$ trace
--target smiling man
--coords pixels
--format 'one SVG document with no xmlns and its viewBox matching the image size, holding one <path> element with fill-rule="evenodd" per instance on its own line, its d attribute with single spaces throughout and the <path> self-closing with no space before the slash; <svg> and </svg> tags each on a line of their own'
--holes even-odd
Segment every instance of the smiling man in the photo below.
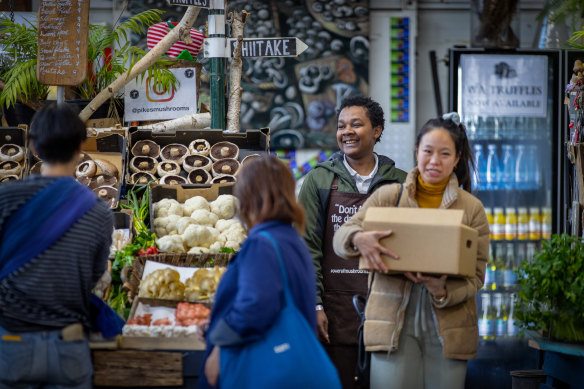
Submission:
<svg viewBox="0 0 584 389">
<path fill-rule="evenodd" d="M 360 320 L 352 305 L 352 297 L 356 294 L 367 295 L 367 270 L 358 270 L 358 261 L 345 261 L 333 252 L 332 241 L 334 232 L 357 211 L 369 196 L 382 185 L 404 181 L 407 173 L 397 168 L 393 160 L 373 152 L 374 146 L 380 140 L 384 127 L 384 114 L 380 104 L 367 97 L 357 96 L 344 99 L 338 111 L 337 140 L 340 151 L 334 154 L 326 161 L 317 165 L 306 177 L 301 188 L 299 200 L 306 210 L 307 225 L 304 237 L 314 261 L 317 278 L 317 298 L 316 305 L 319 336 L 324 343 L 331 358 L 337 369 L 345 389 L 356 387 L 354 379 L 357 360 L 358 328 Z"/>
</svg>

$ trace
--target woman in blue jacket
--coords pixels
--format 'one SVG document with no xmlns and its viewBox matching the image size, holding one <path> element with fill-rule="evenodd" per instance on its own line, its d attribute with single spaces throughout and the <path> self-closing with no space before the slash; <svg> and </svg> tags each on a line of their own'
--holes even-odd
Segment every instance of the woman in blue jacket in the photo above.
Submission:
<svg viewBox="0 0 584 389">
<path fill-rule="evenodd" d="M 295 183 L 290 171 L 278 158 L 272 156 L 254 159 L 240 171 L 234 192 L 239 201 L 239 217 L 248 229 L 248 236 L 240 251 L 230 264 L 218 287 L 206 339 L 207 346 L 204 361 L 204 372 L 200 378 L 198 388 L 216 387 L 220 383 L 219 360 L 220 347 L 237 345 L 259 340 L 279 315 L 283 305 L 283 284 L 277 253 L 267 237 L 258 234 L 266 230 L 277 243 L 283 260 L 294 302 L 316 335 L 316 313 L 314 309 L 316 282 L 312 260 L 307 248 L 299 233 L 304 230 L 304 212 L 295 197 Z"/>
</svg>

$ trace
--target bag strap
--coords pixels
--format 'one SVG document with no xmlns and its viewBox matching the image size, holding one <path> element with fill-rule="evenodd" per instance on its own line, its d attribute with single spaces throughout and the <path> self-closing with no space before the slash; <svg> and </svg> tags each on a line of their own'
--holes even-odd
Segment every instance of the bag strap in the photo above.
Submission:
<svg viewBox="0 0 584 389">
<path fill-rule="evenodd" d="M 284 294 L 285 294 L 286 304 L 294 305 L 294 303 L 289 286 L 287 274 L 282 257 L 281 252 L 277 243 L 273 237 L 266 231 L 262 231 L 258 233 L 268 239 L 274 248 L 278 257 L 279 262 L 282 276 L 283 280 Z"/>
</svg>

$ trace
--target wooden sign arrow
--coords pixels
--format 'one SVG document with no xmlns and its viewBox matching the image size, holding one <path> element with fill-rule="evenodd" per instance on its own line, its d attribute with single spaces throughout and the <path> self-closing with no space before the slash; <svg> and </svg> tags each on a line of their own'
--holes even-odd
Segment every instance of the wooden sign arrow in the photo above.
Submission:
<svg viewBox="0 0 584 389">
<path fill-rule="evenodd" d="M 244 38 L 242 42 L 242 57 L 296 57 L 306 50 L 308 47 L 304 42 L 297 38 L 293 37 L 285 37 L 281 38 Z M 233 54 L 238 41 L 236 38 L 228 38 L 230 51 L 228 56 L 233 57 Z"/>
<path fill-rule="evenodd" d="M 167 0 L 168 5 L 189 6 L 193 6 L 203 8 L 210 8 L 210 0 Z"/>
</svg>

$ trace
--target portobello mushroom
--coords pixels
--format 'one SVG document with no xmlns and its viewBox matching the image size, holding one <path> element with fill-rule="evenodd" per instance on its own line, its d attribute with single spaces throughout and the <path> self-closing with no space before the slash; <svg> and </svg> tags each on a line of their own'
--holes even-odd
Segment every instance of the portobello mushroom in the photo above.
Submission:
<svg viewBox="0 0 584 389">
<path fill-rule="evenodd" d="M 240 164 L 242 168 L 245 164 L 246 164 L 252 161 L 257 158 L 261 158 L 261 155 L 259 154 L 250 154 L 243 158 L 243 159 Z"/>
<path fill-rule="evenodd" d="M 144 156 L 151 157 L 155 159 L 159 157 L 160 153 L 160 146 L 155 142 L 151 140 L 140 140 L 135 143 L 131 150 L 133 156 Z"/>
<path fill-rule="evenodd" d="M 82 151 L 79 157 L 79 164 L 86 161 L 91 160 L 92 160 L 91 156 L 85 152 L 83 151 Z"/>
<path fill-rule="evenodd" d="M 163 161 L 158 164 L 157 171 L 159 177 L 162 177 L 168 175 L 179 175 L 181 170 L 180 166 L 177 162 L 168 160 L 167 161 Z"/>
<path fill-rule="evenodd" d="M 188 179 L 189 183 L 196 184 L 206 184 L 210 182 L 211 180 L 211 176 L 207 170 L 200 168 L 190 171 L 188 175 Z"/>
<path fill-rule="evenodd" d="M 130 161 L 130 169 L 133 173 L 144 172 L 152 174 L 156 174 L 158 162 L 154 158 L 145 156 L 139 156 L 137 157 L 133 157 Z"/>
<path fill-rule="evenodd" d="M 167 175 L 160 178 L 160 184 L 173 185 L 177 185 L 186 184 L 188 183 L 186 179 L 184 177 L 176 175 Z"/>
<path fill-rule="evenodd" d="M 100 171 L 96 172 L 98 173 L 111 176 L 118 178 L 119 176 L 119 172 L 116 166 L 110 162 L 106 160 L 99 159 L 95 159 L 94 161 Z"/>
<path fill-rule="evenodd" d="M 19 162 L 23 160 L 24 156 L 24 151 L 22 147 L 15 144 L 5 144 L 0 147 L 0 161 L 12 161 Z"/>
<path fill-rule="evenodd" d="M 30 170 L 30 174 L 41 174 L 42 170 L 43 163 L 42 161 L 38 161 L 32 166 Z"/>
<path fill-rule="evenodd" d="M 164 161 L 172 161 L 176 162 L 180 165 L 189 152 L 188 148 L 184 145 L 175 143 L 164 146 L 160 153 L 161 159 Z"/>
<path fill-rule="evenodd" d="M 90 178 L 94 176 L 97 172 L 97 167 L 96 163 L 92 160 L 88 160 L 83 162 L 78 165 L 75 173 L 76 177 L 88 177 Z"/>
<path fill-rule="evenodd" d="M 133 174 L 132 174 L 130 178 L 130 183 L 142 185 L 146 185 L 147 184 L 151 181 L 158 182 L 158 181 L 155 176 L 149 173 L 145 172 L 138 172 Z"/>
<path fill-rule="evenodd" d="M 76 177 L 76 181 L 85 186 L 88 186 L 88 188 L 90 184 L 92 179 L 91 177 L 83 176 L 78 176 L 80 177 Z"/>
<path fill-rule="evenodd" d="M 22 167 L 19 162 L 13 161 L 2 161 L 4 162 L 0 162 L 0 178 L 11 175 L 14 175 L 19 176 L 22 170 Z"/>
<path fill-rule="evenodd" d="M 196 139 L 189 144 L 189 150 L 191 155 L 197 155 L 208 156 L 210 152 L 211 147 L 209 142 L 207 140 L 203 139 Z"/>
<path fill-rule="evenodd" d="M 224 174 L 216 176 L 211 180 L 211 184 L 234 183 L 236 182 L 236 177 L 232 175 Z"/>
<path fill-rule="evenodd" d="M 212 165 L 212 161 L 208 157 L 201 155 L 188 155 L 184 160 L 182 164 L 184 170 L 188 173 L 195 169 L 203 169 L 209 171 Z"/>
<path fill-rule="evenodd" d="M 215 161 L 228 158 L 237 159 L 239 155 L 239 147 L 233 143 L 225 141 L 222 141 L 215 144 L 211 147 L 210 154 L 211 160 Z"/>
<path fill-rule="evenodd" d="M 88 185 L 91 189 L 94 189 L 98 187 L 105 186 L 110 186 L 116 188 L 118 184 L 118 179 L 115 177 L 110 175 L 100 174 L 91 178 Z"/>
<path fill-rule="evenodd" d="M 235 175 L 239 168 L 240 164 L 236 159 L 229 158 L 223 159 L 217 161 L 213 163 L 212 168 L 212 172 L 213 176 L 224 174 Z"/>
<path fill-rule="evenodd" d="M 8 175 L 1 178 L 0 179 L 0 183 L 8 182 L 12 181 L 16 181 L 20 179 L 19 178 L 17 175 Z"/>
<path fill-rule="evenodd" d="M 106 202 L 111 208 L 115 208 L 117 205 L 117 189 L 113 187 L 109 186 L 102 186 L 94 188 L 93 191 L 98 197 Z"/>
</svg>

